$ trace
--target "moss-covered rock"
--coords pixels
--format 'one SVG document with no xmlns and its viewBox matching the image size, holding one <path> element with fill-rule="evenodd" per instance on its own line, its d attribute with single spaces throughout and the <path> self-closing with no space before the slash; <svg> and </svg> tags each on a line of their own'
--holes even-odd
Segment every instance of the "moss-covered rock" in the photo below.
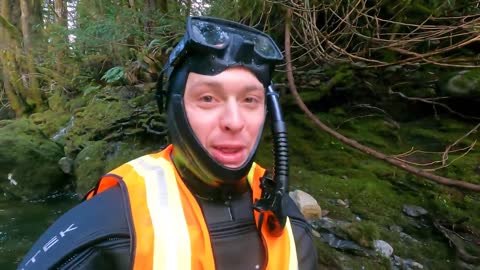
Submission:
<svg viewBox="0 0 480 270">
<path fill-rule="evenodd" d="M 135 136 L 142 137 L 146 134 L 149 128 L 163 128 L 162 124 L 156 122 L 158 114 L 154 99 L 150 92 L 145 95 L 151 98 L 140 98 L 144 95 L 140 89 L 133 87 L 119 87 L 117 88 L 107 88 L 98 93 L 87 102 L 85 107 L 76 109 L 74 113 L 74 123 L 71 129 L 68 130 L 65 136 L 65 152 L 69 155 L 76 155 L 85 147 L 88 142 L 104 140 L 109 141 L 125 141 Z"/>
<path fill-rule="evenodd" d="M 61 90 L 56 90 L 52 95 L 48 97 L 48 106 L 52 111 L 59 112 L 64 112 L 66 108 L 67 101 L 67 97 L 66 96 L 62 94 Z"/>
<path fill-rule="evenodd" d="M 27 200 L 32 200 L 44 198 L 53 193 L 64 190 L 70 183 L 69 179 L 61 170 L 58 165 L 58 162 L 63 155 L 63 151 L 61 147 L 51 140 L 39 129 L 26 119 L 12 121 L 7 119 L 0 122 L 0 191 L 3 197 Z"/>
<path fill-rule="evenodd" d="M 367 221 L 361 221 L 359 222 L 355 222 L 351 223 L 343 228 L 350 238 L 361 246 L 371 248 L 373 247 L 374 240 L 378 239 L 379 235 L 379 231 L 378 227 L 375 223 Z"/>
<path fill-rule="evenodd" d="M 88 141 L 100 140 L 107 136 L 109 127 L 122 119 L 128 119 L 134 109 L 118 100 L 108 100 L 101 98 L 95 98 L 85 108 L 84 110 L 80 111 L 75 114 L 75 122 L 72 128 L 67 132 L 66 137 L 65 151 L 69 154 L 77 153 L 83 149 Z"/>
<path fill-rule="evenodd" d="M 39 113 L 35 113 L 29 116 L 29 120 L 39 128 L 44 134 L 50 138 L 52 138 L 62 130 L 62 128 L 65 128 L 71 117 L 70 115 L 63 112 L 60 112 L 49 110 Z"/>
<path fill-rule="evenodd" d="M 90 142 L 77 156 L 74 163 L 74 169 L 76 176 L 76 191 L 80 196 L 84 195 L 87 191 L 95 186 L 95 184 L 99 179 L 105 172 L 105 154 L 109 145 L 103 141 L 98 141 L 96 142 Z"/>
<path fill-rule="evenodd" d="M 74 167 L 76 178 L 76 191 L 81 197 L 89 190 L 93 188 L 102 175 L 128 161 L 145 154 L 153 152 L 160 147 L 153 145 L 147 147 L 131 142 L 121 142 L 109 143 L 105 141 L 96 141 L 92 142 L 87 142 L 87 146 L 78 154 L 75 160 Z"/>
<path fill-rule="evenodd" d="M 472 69 L 474 70 L 463 71 L 459 72 L 451 77 L 448 81 L 443 87 L 446 94 L 454 96 L 473 97 L 480 97 L 480 69 Z"/>
</svg>

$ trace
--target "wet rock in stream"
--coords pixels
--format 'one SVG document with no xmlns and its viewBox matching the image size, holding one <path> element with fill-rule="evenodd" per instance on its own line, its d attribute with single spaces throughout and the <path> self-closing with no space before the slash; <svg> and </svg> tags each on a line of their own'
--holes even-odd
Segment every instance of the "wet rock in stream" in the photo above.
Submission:
<svg viewBox="0 0 480 270">
<path fill-rule="evenodd" d="M 379 253 L 381 255 L 388 258 L 389 257 L 393 254 L 393 248 L 390 244 L 385 241 L 381 240 L 375 240 L 373 246 L 374 244 L 375 251 Z"/>
<path fill-rule="evenodd" d="M 419 206 L 413 205 L 403 205 L 403 206 L 402 210 L 405 215 L 412 217 L 419 217 L 428 214 L 428 211 L 423 208 Z"/>
</svg>

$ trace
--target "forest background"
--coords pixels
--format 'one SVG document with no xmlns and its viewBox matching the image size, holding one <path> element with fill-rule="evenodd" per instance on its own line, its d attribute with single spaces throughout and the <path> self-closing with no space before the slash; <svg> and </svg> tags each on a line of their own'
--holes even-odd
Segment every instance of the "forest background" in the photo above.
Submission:
<svg viewBox="0 0 480 270">
<path fill-rule="evenodd" d="M 76 202 L 101 174 L 136 156 L 157 149 L 165 142 L 165 117 L 157 112 L 154 100 L 155 83 L 170 51 L 183 35 L 186 17 L 190 15 L 211 15 L 235 20 L 251 25 L 272 35 L 286 55 L 286 62 L 279 66 L 274 81 L 280 93 L 285 117 L 288 123 L 291 161 L 291 189 L 302 189 L 313 195 L 322 207 L 322 218 L 313 220 L 320 265 L 330 269 L 478 269 L 480 262 L 480 154 L 476 146 L 480 121 L 480 2 L 469 0 L 340 1 L 180 0 L 0 0 L 0 165 L 1 217 L 6 219 L 0 226 L 0 265 L 10 268 L 17 263 L 39 235 L 64 209 L 57 205 L 58 201 Z M 271 165 L 270 135 L 267 130 L 258 159 Z M 38 220 L 22 216 L 21 212 L 42 208 L 49 217 Z M 394 253 L 377 255 L 379 239 L 386 240 Z M 54 161 L 54 174 L 40 163 L 41 159 Z M 56 154 L 40 158 L 42 151 Z M 27 147 L 20 140 L 34 142 Z M 34 136 L 48 141 L 36 142 Z"/>
</svg>

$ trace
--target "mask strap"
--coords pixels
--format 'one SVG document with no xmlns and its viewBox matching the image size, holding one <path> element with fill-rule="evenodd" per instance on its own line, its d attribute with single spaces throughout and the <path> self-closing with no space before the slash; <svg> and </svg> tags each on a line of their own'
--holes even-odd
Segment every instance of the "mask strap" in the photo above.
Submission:
<svg viewBox="0 0 480 270">
<path fill-rule="evenodd" d="M 167 67 L 164 67 L 161 71 L 157 80 L 156 88 L 155 97 L 159 111 L 160 115 L 161 114 L 165 111 L 165 105 L 164 98 L 165 98 L 167 94 L 165 90 L 165 88 L 163 84 L 163 78 Z"/>
</svg>

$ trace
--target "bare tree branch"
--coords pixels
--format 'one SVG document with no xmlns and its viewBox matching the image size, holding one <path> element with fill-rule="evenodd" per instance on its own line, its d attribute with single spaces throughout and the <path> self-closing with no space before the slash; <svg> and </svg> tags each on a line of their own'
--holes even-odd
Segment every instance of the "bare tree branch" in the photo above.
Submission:
<svg viewBox="0 0 480 270">
<path fill-rule="evenodd" d="M 322 130 L 344 143 L 362 152 L 400 168 L 410 173 L 440 184 L 473 191 L 480 192 L 480 185 L 475 184 L 459 180 L 451 179 L 446 177 L 438 176 L 424 170 L 413 167 L 407 164 L 361 144 L 354 140 L 348 138 L 331 129 L 317 118 L 308 108 L 304 103 L 298 93 L 294 80 L 290 49 L 290 31 L 291 27 L 292 11 L 291 9 L 287 9 L 285 32 L 285 49 L 287 72 L 287 76 L 290 90 L 297 104 L 306 115 Z"/>
<path fill-rule="evenodd" d="M 346 4 L 343 0 L 320 2 L 313 5 L 308 1 L 290 0 L 280 2 L 292 11 L 292 18 L 296 23 L 291 26 L 298 40 L 294 39 L 294 44 L 305 48 L 313 62 L 324 61 L 339 61 L 362 62 L 369 67 L 385 67 L 393 65 L 405 65 L 421 63 L 426 63 L 448 67 L 474 68 L 480 66 L 480 60 L 455 56 L 452 52 L 466 46 L 479 41 L 478 25 L 480 21 L 480 14 L 444 17 L 427 16 L 418 23 L 408 23 L 401 21 L 404 8 L 392 8 L 397 12 L 388 18 L 384 18 L 385 14 L 380 13 L 385 3 L 377 2 L 371 6 L 367 5 L 365 0 L 358 0 Z M 384 60 L 375 53 L 381 50 L 388 50 L 398 53 L 398 59 Z M 425 43 L 428 43 L 429 49 L 425 51 Z M 322 21 L 317 20 L 320 13 Z"/>
</svg>

